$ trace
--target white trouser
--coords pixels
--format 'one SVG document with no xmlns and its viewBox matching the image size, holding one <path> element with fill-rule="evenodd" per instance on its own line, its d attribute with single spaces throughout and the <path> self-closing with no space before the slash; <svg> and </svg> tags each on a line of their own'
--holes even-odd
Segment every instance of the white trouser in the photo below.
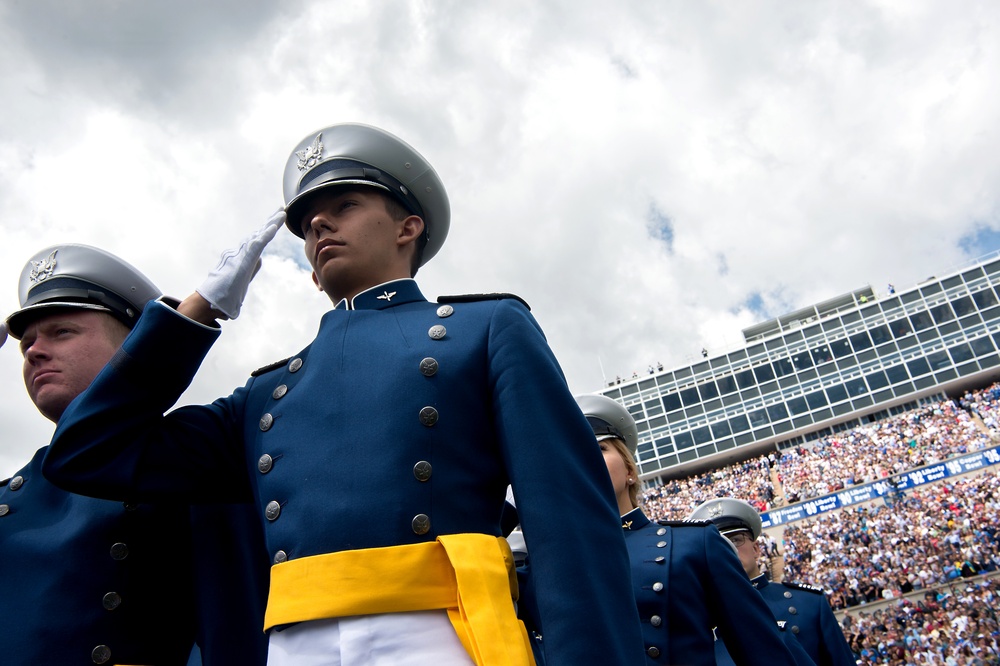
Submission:
<svg viewBox="0 0 1000 666">
<path fill-rule="evenodd" d="M 426 611 L 360 616 L 303 622 L 282 631 L 272 630 L 269 635 L 268 666 L 400 666 L 404 665 L 425 666 L 471 666 L 473 662 L 459 640 L 445 610 Z"/>
</svg>

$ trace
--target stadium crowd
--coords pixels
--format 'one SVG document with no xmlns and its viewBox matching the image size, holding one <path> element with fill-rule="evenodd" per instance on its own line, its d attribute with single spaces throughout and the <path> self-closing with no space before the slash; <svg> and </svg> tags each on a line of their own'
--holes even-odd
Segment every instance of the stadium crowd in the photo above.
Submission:
<svg viewBox="0 0 1000 666">
<path fill-rule="evenodd" d="M 774 453 L 691 477 L 672 481 L 645 491 L 643 496 L 644 506 L 651 518 L 682 518 L 702 502 L 717 496 L 734 496 L 746 500 L 763 512 L 782 505 L 782 497 L 789 503 L 822 496 L 855 485 L 871 482 L 907 470 L 939 462 L 948 458 L 995 445 L 990 433 L 979 426 L 967 410 L 949 399 L 822 438 L 808 444 L 783 451 L 780 456 Z M 1000 387 L 995 386 L 985 390 L 967 394 L 962 403 L 974 404 L 990 418 L 994 432 L 1000 433 Z M 775 467 L 782 493 L 776 491 L 770 470 Z"/>
<path fill-rule="evenodd" d="M 845 635 L 860 664 L 1000 664 L 1000 628 L 995 610 L 1000 562 L 1000 475 L 994 469 L 980 475 L 947 479 L 911 490 L 898 499 L 841 509 L 783 527 L 783 579 L 823 587 L 833 608 L 840 611 Z M 995 445 L 1000 435 L 1000 383 L 969 393 L 957 401 L 946 400 L 818 439 L 805 445 L 647 489 L 643 495 L 644 508 L 652 518 L 682 519 L 704 500 L 727 495 L 747 500 L 762 512 L 783 504 L 816 497 Z M 762 536 L 761 551 L 768 559 L 779 554 Z"/>
</svg>

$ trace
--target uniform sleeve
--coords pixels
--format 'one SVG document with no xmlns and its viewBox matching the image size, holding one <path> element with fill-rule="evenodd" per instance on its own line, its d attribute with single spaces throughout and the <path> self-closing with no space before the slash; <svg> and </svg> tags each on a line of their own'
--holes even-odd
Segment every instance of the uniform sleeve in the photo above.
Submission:
<svg viewBox="0 0 1000 666">
<path fill-rule="evenodd" d="M 818 600 L 819 606 L 819 620 L 822 639 L 820 662 L 822 666 L 852 666 L 857 663 L 855 657 L 849 646 L 842 629 L 835 616 L 825 594 Z"/>
<path fill-rule="evenodd" d="M 249 484 L 240 449 L 238 430 L 241 420 L 239 399 L 224 399 L 207 406 L 185 407 L 164 416 L 188 385 L 219 333 L 190 321 L 160 302 L 150 303 L 121 348 L 85 392 L 75 399 L 60 419 L 43 463 L 43 474 L 56 485 L 72 492 L 106 499 L 146 501 L 181 498 L 192 501 L 242 501 L 250 498 Z"/>
<path fill-rule="evenodd" d="M 707 602 L 717 622 L 719 638 L 725 641 L 725 645 L 734 662 L 739 665 L 797 664 L 779 632 L 774 616 L 761 595 L 752 585 L 735 553 L 715 527 L 705 529 L 705 552 L 710 571 L 706 588 Z"/>
<path fill-rule="evenodd" d="M 517 502 L 518 514 L 530 556 L 534 598 L 539 613 L 546 665 L 593 663 L 596 654 L 603 663 L 642 664 L 645 660 L 638 616 L 632 590 L 630 569 L 611 482 L 594 436 L 570 392 L 561 371 L 538 326 L 524 307 L 512 301 L 499 301 L 489 328 L 489 372 L 498 439 Z"/>
</svg>

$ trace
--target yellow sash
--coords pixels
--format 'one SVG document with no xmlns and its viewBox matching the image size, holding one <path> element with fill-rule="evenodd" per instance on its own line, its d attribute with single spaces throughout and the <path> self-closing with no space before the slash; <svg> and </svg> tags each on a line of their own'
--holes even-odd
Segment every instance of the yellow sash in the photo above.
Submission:
<svg viewBox="0 0 1000 666">
<path fill-rule="evenodd" d="M 517 599 L 517 586 L 511 551 L 505 539 L 482 534 L 441 535 L 435 542 L 339 552 L 289 560 L 272 566 L 269 598 L 265 616 L 265 631 L 277 625 L 329 618 L 438 609 L 446 609 L 458 636 L 475 663 L 481 666 L 535 666 L 525 626 L 516 617 L 512 600 Z"/>
</svg>

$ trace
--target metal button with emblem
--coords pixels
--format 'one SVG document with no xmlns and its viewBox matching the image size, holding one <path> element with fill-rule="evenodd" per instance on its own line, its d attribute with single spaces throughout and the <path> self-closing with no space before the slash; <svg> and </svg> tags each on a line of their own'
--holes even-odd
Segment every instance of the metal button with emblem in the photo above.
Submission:
<svg viewBox="0 0 1000 666">
<path fill-rule="evenodd" d="M 24 480 L 22 476 L 18 475 L 13 477 L 9 482 L 9 489 L 12 491 L 17 491 L 23 486 Z"/>
<path fill-rule="evenodd" d="M 267 520 L 272 521 L 276 520 L 279 516 L 281 512 L 281 507 L 279 502 L 271 500 L 266 506 L 265 509 L 265 516 Z"/>
<path fill-rule="evenodd" d="M 663 548 L 667 545 L 666 541 L 658 541 L 656 545 L 657 548 Z"/>
<path fill-rule="evenodd" d="M 303 362 L 301 358 L 293 358 L 289 363 L 288 368 L 289 372 L 294 373 L 301 369 Z"/>
<path fill-rule="evenodd" d="M 287 553 L 283 550 L 278 550 L 275 554 L 273 560 L 274 563 L 277 564 L 287 561 Z"/>
<path fill-rule="evenodd" d="M 655 646 L 652 646 L 647 649 L 647 655 L 652 658 L 658 658 L 661 653 L 660 649 Z"/>
<path fill-rule="evenodd" d="M 656 533 L 658 536 L 662 536 L 666 534 L 666 528 L 662 527 L 658 529 Z"/>
<path fill-rule="evenodd" d="M 414 533 L 418 535 L 423 535 L 429 532 L 430 528 L 430 518 L 425 514 L 418 514 L 411 520 L 411 526 Z"/>
<path fill-rule="evenodd" d="M 281 384 L 274 389 L 272 393 L 272 398 L 276 400 L 280 399 L 286 394 L 288 390 L 287 385 Z"/>
<path fill-rule="evenodd" d="M 799 632 L 800 631 L 798 626 L 793 625 L 791 628 L 792 633 L 794 634 L 798 634 Z"/>
<path fill-rule="evenodd" d="M 0 504 L 0 516 L 4 516 L 8 514 L 10 510 L 10 509 L 9 505 L 5 504 Z"/>
<path fill-rule="evenodd" d="M 111 651 L 109 647 L 103 644 L 95 647 L 92 651 L 91 657 L 94 664 L 106 664 L 111 658 Z"/>
<path fill-rule="evenodd" d="M 434 425 L 438 422 L 439 414 L 435 408 L 430 406 L 426 406 L 419 411 L 419 419 L 422 424 L 429 427 Z"/>
<path fill-rule="evenodd" d="M 654 562 L 658 564 L 662 564 L 666 561 L 664 556 L 656 556 L 658 557 L 654 558 Z"/>
<path fill-rule="evenodd" d="M 119 594 L 112 592 L 108 592 L 103 596 L 102 603 L 104 608 L 108 610 L 116 610 L 121 604 L 122 600 Z"/>
<path fill-rule="evenodd" d="M 791 592 L 787 591 L 785 591 L 783 595 L 786 598 L 792 598 L 792 596 Z"/>
<path fill-rule="evenodd" d="M 265 453 L 266 454 L 261 455 L 258 461 L 257 465 L 258 471 L 262 474 L 266 474 L 272 469 L 273 465 L 273 459 L 270 455 Z"/>
<path fill-rule="evenodd" d="M 128 557 L 129 551 L 128 547 L 125 543 L 117 542 L 112 545 L 110 551 L 110 555 L 113 560 L 120 561 L 125 559 Z"/>
<path fill-rule="evenodd" d="M 454 308 L 450 305 L 446 304 L 440 306 L 437 310 L 437 316 L 441 318 L 445 318 L 451 316 L 454 312 Z"/>
<path fill-rule="evenodd" d="M 650 622 L 653 627 L 657 627 L 661 626 L 662 622 L 662 618 L 658 615 L 654 615 L 650 617 Z"/>
<path fill-rule="evenodd" d="M 428 357 L 421 360 L 420 365 L 420 372 L 425 376 L 430 377 L 435 375 L 439 368 L 439 364 L 437 360 L 431 357 Z"/>
<path fill-rule="evenodd" d="M 435 340 L 439 340 L 445 337 L 447 331 L 445 326 L 439 324 L 433 326 L 428 330 L 428 334 L 431 339 Z"/>
<path fill-rule="evenodd" d="M 259 420 L 259 426 L 260 430 L 265 432 L 269 430 L 272 426 L 274 422 L 273 416 L 269 413 L 265 413 Z"/>
<path fill-rule="evenodd" d="M 432 465 L 426 461 L 419 461 L 414 465 L 413 470 L 414 476 L 418 481 L 425 482 L 431 478 L 432 470 Z"/>
<path fill-rule="evenodd" d="M 657 582 L 652 585 L 652 590 L 655 592 L 660 592 L 662 591 L 664 586 L 663 586 L 662 582 Z"/>
<path fill-rule="evenodd" d="M 794 606 L 790 606 L 792 607 L 789 607 L 788 612 L 793 615 L 797 614 L 797 610 Z"/>
</svg>

